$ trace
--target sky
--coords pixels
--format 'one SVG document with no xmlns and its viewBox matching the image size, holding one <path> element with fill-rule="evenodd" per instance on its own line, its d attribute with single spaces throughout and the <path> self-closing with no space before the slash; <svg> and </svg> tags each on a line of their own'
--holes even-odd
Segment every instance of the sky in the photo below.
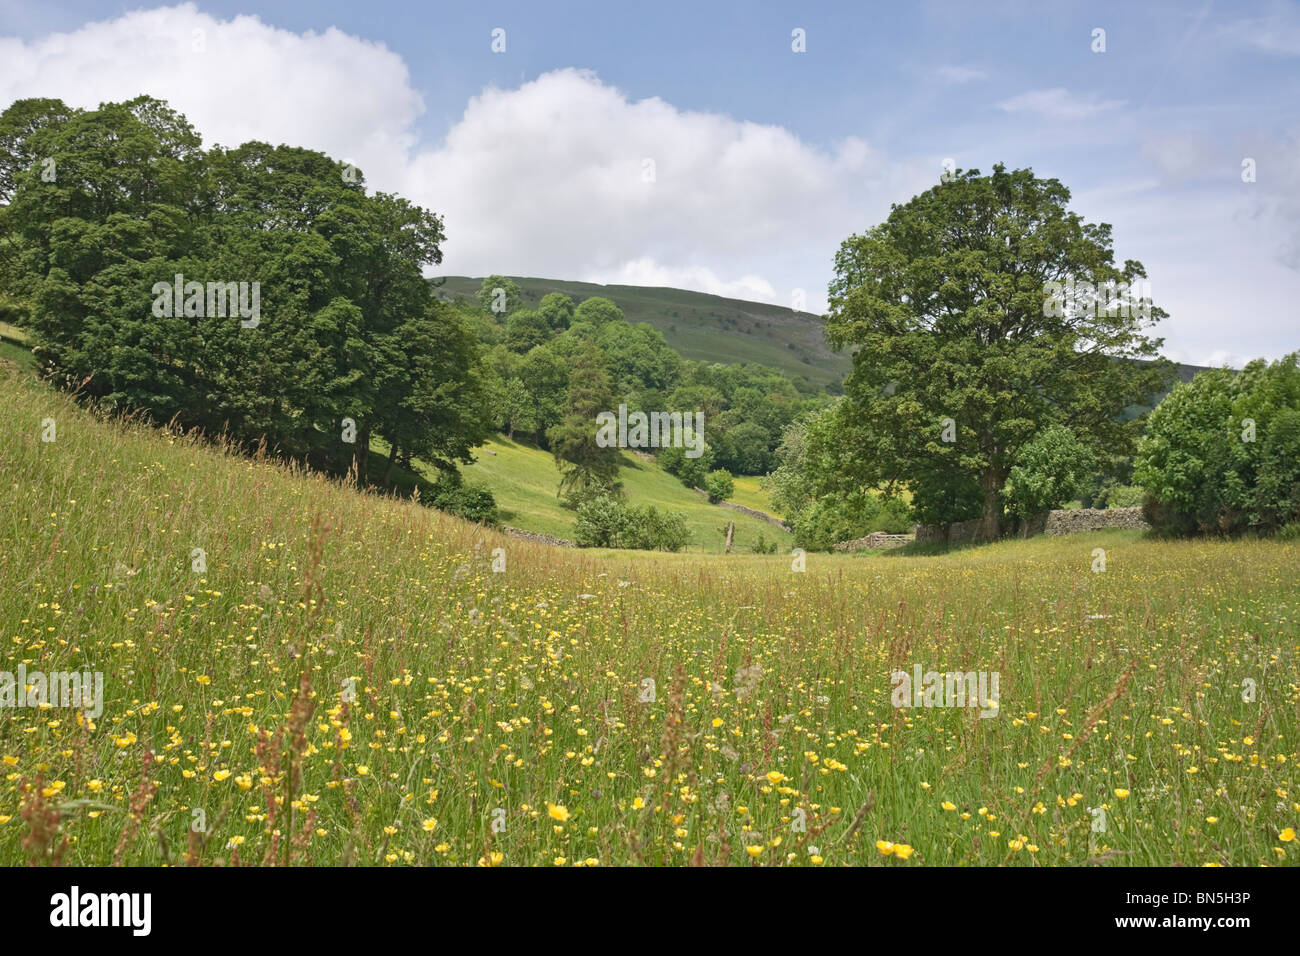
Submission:
<svg viewBox="0 0 1300 956">
<path fill-rule="evenodd" d="M 439 274 L 505 274 L 684 288 L 823 311 L 839 243 L 883 221 L 890 209 L 936 184 L 946 164 L 987 172 L 998 162 L 1061 180 L 1084 220 L 1112 224 L 1116 258 L 1143 262 L 1154 302 L 1170 314 L 1156 329 L 1171 359 L 1212 366 L 1279 357 L 1300 347 L 1300 2 L 982 3 L 657 2 L 652 4 L 509 2 L 200 2 L 172 5 L 0 0 L 0 108 L 21 97 L 48 96 L 85 108 L 146 93 L 168 101 L 212 144 L 231 146 L 253 139 L 313 148 L 357 165 L 372 189 L 398 193 L 444 216 L 447 238 Z"/>
</svg>

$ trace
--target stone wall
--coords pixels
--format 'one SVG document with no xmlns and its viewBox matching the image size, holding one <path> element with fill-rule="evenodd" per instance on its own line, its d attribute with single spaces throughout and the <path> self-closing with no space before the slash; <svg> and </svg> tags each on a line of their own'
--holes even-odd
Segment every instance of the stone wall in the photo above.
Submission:
<svg viewBox="0 0 1300 956">
<path fill-rule="evenodd" d="M 1150 526 L 1144 518 L 1140 507 L 1107 509 L 1060 509 L 1034 516 L 1023 524 L 1016 536 L 1029 537 L 1039 534 L 1064 535 L 1116 528 L 1122 529 L 1148 530 Z M 980 524 L 979 519 L 950 524 L 946 538 L 942 526 L 918 526 L 915 539 L 920 542 L 958 544 L 972 541 Z"/>
<path fill-rule="evenodd" d="M 735 511 L 763 521 L 773 526 L 788 532 L 792 530 L 784 522 L 774 516 L 764 512 L 727 501 L 720 501 L 715 503 L 722 508 Z M 693 487 L 695 491 L 707 500 L 708 496 L 708 491 L 697 487 Z"/>
<path fill-rule="evenodd" d="M 864 550 L 891 549 L 903 546 L 914 541 L 915 535 L 911 534 L 890 534 L 882 532 L 875 532 L 861 538 L 839 543 L 834 546 L 834 551 L 848 552 Z"/>
<path fill-rule="evenodd" d="M 1047 515 L 1045 533 L 1053 535 L 1069 534 L 1114 528 L 1145 530 L 1149 530 L 1150 526 L 1143 516 L 1141 507 L 1130 507 L 1126 508 L 1054 510 Z"/>
<path fill-rule="evenodd" d="M 507 526 L 503 526 L 501 530 L 506 534 L 512 537 L 552 546 L 569 547 L 576 547 L 576 542 L 544 533 L 528 531 Z"/>
</svg>

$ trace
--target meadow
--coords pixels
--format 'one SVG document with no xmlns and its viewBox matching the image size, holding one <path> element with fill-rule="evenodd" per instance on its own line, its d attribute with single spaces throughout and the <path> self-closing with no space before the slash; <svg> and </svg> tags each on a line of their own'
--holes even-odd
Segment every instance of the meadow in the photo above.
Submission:
<svg viewBox="0 0 1300 956">
<path fill-rule="evenodd" d="M 476 462 L 461 469 L 465 479 L 485 485 L 497 498 L 502 524 L 572 540 L 575 536 L 576 511 L 565 508 L 556 493 L 561 476 L 551 453 L 519 440 L 512 441 L 497 433 L 475 452 Z M 781 528 L 739 512 L 716 506 L 660 467 L 653 457 L 622 451 L 619 475 L 627 502 L 682 514 L 692 538 L 685 552 L 723 554 L 727 524 L 735 522 L 734 550 L 751 551 L 761 541 L 789 550 L 793 537 Z M 733 502 L 770 513 L 773 509 L 757 478 L 737 478 Z"/>
<path fill-rule="evenodd" d="M 1125 531 L 1011 542 L 935 555 L 808 555 L 801 573 L 788 554 L 711 556 L 554 549 L 505 537 L 406 501 L 362 495 L 339 483 L 123 420 L 102 420 L 0 361 L 0 582 L 2 669 L 102 671 L 106 686 L 99 718 L 65 708 L 9 708 L 0 715 L 0 864 L 679 865 L 1295 865 L 1300 808 L 1299 544 L 1270 541 L 1156 541 Z M 927 669 L 997 672 L 1001 687 L 996 717 L 963 707 L 893 707 L 890 671 Z"/>
</svg>

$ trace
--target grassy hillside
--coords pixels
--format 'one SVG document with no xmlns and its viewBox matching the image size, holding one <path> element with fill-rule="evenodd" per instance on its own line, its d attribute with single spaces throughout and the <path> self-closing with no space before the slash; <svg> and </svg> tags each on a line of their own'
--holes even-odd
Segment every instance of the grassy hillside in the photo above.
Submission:
<svg viewBox="0 0 1300 956">
<path fill-rule="evenodd" d="M 543 532 L 573 540 L 575 513 L 562 507 L 556 493 L 560 475 L 550 453 L 517 441 L 511 442 L 499 435 L 476 451 L 477 463 L 462 469 L 466 479 L 482 482 L 491 489 L 500 507 L 503 523 L 526 530 Z M 620 476 L 629 503 L 684 513 L 693 540 L 687 551 L 722 553 L 725 537 L 718 531 L 732 521 L 736 524 L 735 549 L 750 551 L 761 533 L 767 542 L 776 541 L 781 549 L 788 552 L 792 536 L 777 527 L 713 504 L 658 467 L 655 462 L 624 453 Z M 739 503 L 762 510 L 763 497 L 747 492 Z"/>
<path fill-rule="evenodd" d="M 811 555 L 802 574 L 783 555 L 714 557 L 553 549 L 488 532 L 411 503 L 361 495 L 321 477 L 234 456 L 139 425 L 100 421 L 0 362 L 0 468 L 7 504 L 0 516 L 0 607 L 5 671 L 100 671 L 102 714 L 22 706 L 0 713 L 0 863 L 504 865 L 684 864 L 801 865 L 1294 865 L 1297 859 L 1300 674 L 1300 544 L 1246 541 L 1158 542 L 1121 532 L 1007 542 L 936 557 Z M 889 671 L 913 666 L 1000 673 L 999 705 L 991 720 L 966 707 L 893 707 Z M 40 441 L 41 419 L 57 420 L 57 441 Z M 1089 571 L 1097 546 L 1109 554 L 1105 573 Z M 491 571 L 492 549 L 503 548 L 505 571 Z M 1094 808 L 1105 811 L 1106 831 L 1093 833 Z M 1257 697 L 1242 699 L 1245 678 L 1257 682 Z"/>
<path fill-rule="evenodd" d="M 561 292 L 577 302 L 592 296 L 605 296 L 616 302 L 624 311 L 628 322 L 647 322 L 663 334 L 670 347 L 689 360 L 725 363 L 756 363 L 808 380 L 822 388 L 842 382 L 852 367 L 851 351 L 835 354 L 823 337 L 822 317 L 777 306 L 670 288 L 594 284 L 561 280 L 511 276 L 520 287 L 530 308 L 537 305 L 546 293 Z M 447 298 L 462 295 L 473 298 L 481 287 L 482 278 L 447 276 L 440 292 Z M 1176 363 L 1174 381 L 1187 381 L 1206 367 Z M 1149 411 L 1168 392 L 1155 396 L 1151 406 L 1131 405 L 1122 416 L 1127 420 Z"/>
<path fill-rule="evenodd" d="M 597 284 L 538 278 L 516 278 L 530 307 L 536 306 L 544 295 L 554 292 L 566 294 L 576 302 L 596 295 L 610 298 L 623 310 L 629 323 L 647 322 L 663 334 L 668 344 L 686 359 L 710 362 L 760 364 L 796 377 L 805 376 L 812 384 L 823 387 L 840 382 L 852 366 L 848 358 L 831 351 L 823 336 L 821 317 L 779 306 L 744 301 L 679 289 Z M 440 290 L 447 298 L 460 294 L 473 298 L 481 286 L 482 278 L 448 277 Z"/>
</svg>

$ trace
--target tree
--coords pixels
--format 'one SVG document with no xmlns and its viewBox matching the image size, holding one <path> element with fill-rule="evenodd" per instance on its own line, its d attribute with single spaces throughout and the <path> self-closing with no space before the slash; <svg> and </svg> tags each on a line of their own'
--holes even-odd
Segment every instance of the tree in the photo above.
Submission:
<svg viewBox="0 0 1300 956">
<path fill-rule="evenodd" d="M 507 428 L 507 440 L 513 440 L 516 428 L 531 432 L 537 425 L 535 403 L 521 379 L 514 377 L 504 384 L 497 414 L 498 427 Z"/>
<path fill-rule="evenodd" d="M 574 318 L 575 308 L 572 299 L 562 293 L 550 293 L 542 298 L 537 311 L 546 321 L 550 329 L 554 331 L 562 331 L 568 328 Z"/>
<path fill-rule="evenodd" d="M 731 474 L 724 469 L 716 469 L 708 473 L 705 478 L 704 487 L 711 502 L 716 503 L 729 499 L 734 492 L 734 481 Z"/>
<path fill-rule="evenodd" d="M 1022 519 L 1060 507 L 1077 496 L 1084 488 L 1091 471 L 1096 467 L 1096 457 L 1067 427 L 1051 424 L 1020 449 L 1009 473 L 1005 495 L 1011 513 Z"/>
<path fill-rule="evenodd" d="M 574 322 L 586 322 L 598 327 L 610 322 L 623 321 L 624 315 L 615 303 L 605 297 L 591 297 L 580 303 L 576 308 L 573 319 Z"/>
<path fill-rule="evenodd" d="M 893 209 L 884 223 L 844 242 L 836 257 L 827 326 L 835 348 L 855 347 L 853 370 L 845 384 L 846 400 L 835 413 L 839 467 L 822 482 L 818 494 L 842 493 L 887 482 L 910 486 L 919 511 L 926 509 L 925 497 L 939 490 L 951 505 L 961 506 L 973 485 L 979 487 L 982 540 L 1001 534 L 1004 487 L 1019 450 L 1051 423 L 1063 424 L 1090 447 L 1120 452 L 1130 445 L 1134 431 L 1118 420 L 1124 409 L 1161 390 L 1168 363 L 1153 361 L 1162 342 L 1142 333 L 1166 314 L 1136 290 L 1146 271 L 1136 260 L 1114 265 L 1110 226 L 1089 224 L 1066 209 L 1070 191 L 1054 179 L 1036 179 L 1030 170 L 1008 171 L 999 164 L 988 177 L 969 170 Z"/>
<path fill-rule="evenodd" d="M 584 497 L 594 493 L 615 491 L 620 487 L 618 476 L 620 452 L 617 447 L 601 447 L 597 441 L 597 415 L 610 410 L 614 403 L 612 387 L 599 350 L 593 346 L 581 354 L 570 374 L 567 402 L 563 420 L 548 430 L 547 435 L 556 464 L 563 471 L 558 493 L 563 496 Z"/>
<path fill-rule="evenodd" d="M 513 280 L 506 277 L 494 274 L 483 279 L 477 299 L 482 310 L 504 318 L 521 306 L 523 292 Z"/>
<path fill-rule="evenodd" d="M 503 341 L 507 348 L 519 354 L 524 354 L 534 347 L 545 344 L 550 336 L 550 328 L 545 318 L 536 311 L 520 309 L 514 312 L 507 318 Z"/>
<path fill-rule="evenodd" d="M 81 393 L 106 405 L 229 436 L 237 442 L 341 470 L 352 461 L 365 482 L 372 434 L 389 443 L 388 481 L 396 463 L 418 456 L 447 470 L 486 436 L 488 407 L 476 341 L 454 309 L 437 303 L 421 270 L 441 261 L 442 221 L 437 215 L 383 192 L 368 196 L 360 182 L 341 174 L 342 164 L 317 151 L 254 142 L 206 151 L 185 118 L 156 99 L 140 97 L 87 112 L 69 111 L 56 101 L 20 101 L 0 116 L 0 135 L 15 152 L 11 167 L 0 161 L 0 180 L 13 189 L 0 226 L 0 270 L 23 290 L 25 326 L 33 335 L 46 375 L 82 385 Z M 52 160 L 52 176 L 42 176 L 44 164 L 23 165 L 38 158 Z"/>
<path fill-rule="evenodd" d="M 547 346 L 538 346 L 529 351 L 519 364 L 517 375 L 534 402 L 535 410 L 534 438 L 543 437 L 547 431 L 563 419 L 569 386 L 569 363 L 559 357 Z"/>
<path fill-rule="evenodd" d="M 1208 370 L 1175 387 L 1151 413 L 1134 462 L 1134 480 L 1147 491 L 1147 518 L 1161 531 L 1174 534 L 1235 533 L 1250 529 L 1274 531 L 1300 518 L 1300 353 L 1293 353 L 1272 364 L 1257 359 L 1236 375 L 1229 369 Z"/>
</svg>

